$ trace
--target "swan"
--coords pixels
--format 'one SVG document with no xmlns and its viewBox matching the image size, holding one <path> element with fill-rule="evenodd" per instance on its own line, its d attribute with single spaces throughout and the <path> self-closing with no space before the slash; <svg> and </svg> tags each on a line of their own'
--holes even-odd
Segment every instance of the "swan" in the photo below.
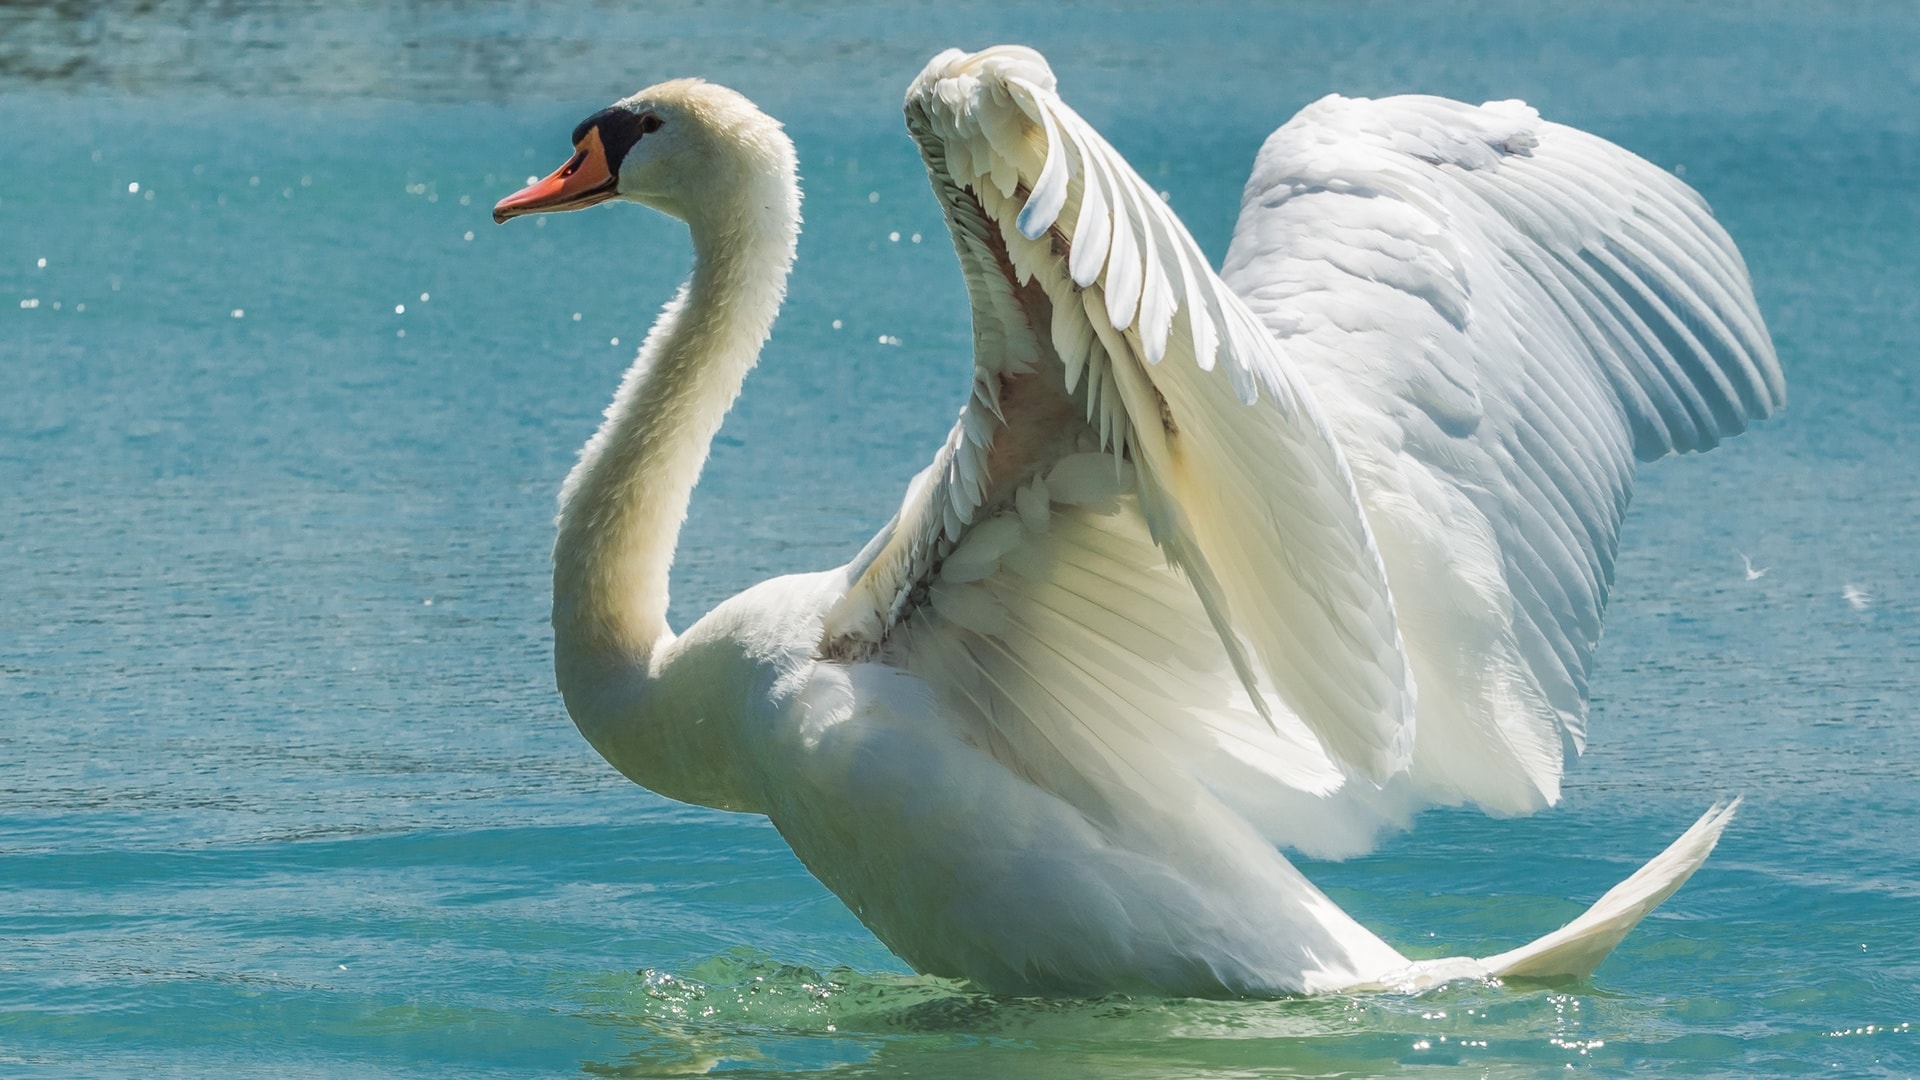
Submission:
<svg viewBox="0 0 1920 1080">
<path fill-rule="evenodd" d="M 1342 911 L 1282 855 L 1351 856 L 1428 804 L 1474 804 L 1496 814 L 1527 814 L 1557 801 L 1564 762 L 1583 748 L 1589 670 L 1636 461 L 1708 448 L 1784 404 L 1784 382 L 1738 251 L 1694 191 L 1631 153 L 1509 101 L 1473 106 L 1434 97 L 1323 98 L 1273 133 L 1258 153 L 1224 267 L 1216 274 L 1170 208 L 1060 96 L 1042 55 L 1009 46 L 937 55 L 909 87 L 904 109 L 964 271 L 975 335 L 970 397 L 894 516 L 846 566 L 753 585 L 676 635 L 667 624 L 669 564 L 710 443 L 772 329 L 795 255 L 801 204 L 795 150 L 779 125 L 736 92 L 697 80 L 665 81 L 583 120 L 565 166 L 497 204 L 495 221 L 625 199 L 683 220 L 696 253 L 690 278 L 663 310 L 559 495 L 552 609 L 556 681 L 572 719 L 597 752 L 634 782 L 675 800 L 768 816 L 805 865 L 914 969 L 1009 994 L 1278 995 L 1429 984 L 1460 977 L 1583 976 L 1705 860 L 1735 809 L 1716 805 L 1662 853 L 1568 926 L 1497 957 L 1412 961 Z"/>
</svg>

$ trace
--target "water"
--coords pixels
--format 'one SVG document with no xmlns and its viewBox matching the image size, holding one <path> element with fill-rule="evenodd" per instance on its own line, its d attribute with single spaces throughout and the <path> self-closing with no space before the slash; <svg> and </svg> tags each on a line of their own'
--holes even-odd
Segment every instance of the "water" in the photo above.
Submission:
<svg viewBox="0 0 1920 1080">
<path fill-rule="evenodd" d="M 807 7 L 160 4 L 0 8 L 0 975 L 0 1075 L 497 1075 L 827 1072 L 924 1076 L 1370 1075 L 1429 1066 L 1481 1075 L 1920 1071 L 1920 425 L 1916 182 L 1920 169 L 1920 16 L 1904 6 L 1842 3 L 1729 7 L 1317 4 L 1190 11 L 1037 5 L 964 12 L 894 0 L 815 14 Z M 1711 863 L 1585 984 L 1262 1003 L 1001 1001 L 906 972 L 802 869 L 766 822 L 669 804 L 619 779 L 575 734 L 550 686 L 546 562 L 555 487 L 688 256 L 680 230 L 632 207 L 492 227 L 490 203 L 562 158 L 573 122 L 615 96 L 664 76 L 699 72 L 743 89 L 790 124 L 808 181 L 807 224 L 789 310 L 714 451 L 676 566 L 675 623 L 763 576 L 842 562 L 886 515 L 959 406 L 968 337 L 960 282 L 897 109 L 903 86 L 938 47 L 1024 39 L 1051 54 L 1066 94 L 1156 183 L 1217 259 L 1261 135 L 1323 91 L 1519 97 L 1678 169 L 1708 196 L 1746 253 L 1792 384 L 1789 412 L 1712 454 L 1644 471 L 1594 683 L 1593 744 L 1556 811 L 1521 821 L 1437 811 L 1366 859 L 1306 868 L 1361 920 L 1417 955 L 1496 951 L 1564 921 L 1725 793 L 1748 803 Z"/>
</svg>

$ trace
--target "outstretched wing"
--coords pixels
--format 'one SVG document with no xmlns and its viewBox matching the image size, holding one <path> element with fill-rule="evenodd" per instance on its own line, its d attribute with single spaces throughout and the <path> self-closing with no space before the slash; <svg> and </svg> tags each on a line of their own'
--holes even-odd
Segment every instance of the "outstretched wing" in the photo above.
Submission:
<svg viewBox="0 0 1920 1080">
<path fill-rule="evenodd" d="M 1404 767 L 1411 749 L 1412 690 L 1384 570 L 1343 457 L 1308 390 L 1284 363 L 1272 337 L 1213 273 L 1180 222 L 1117 153 L 1056 95 L 1052 75 L 1036 52 L 1012 47 L 937 56 L 908 92 L 906 118 L 946 212 L 972 301 L 976 350 L 973 394 L 934 464 L 914 482 L 898 517 L 855 562 L 848 596 L 828 618 L 824 655 L 879 658 L 920 672 L 1007 762 L 1059 788 L 1107 774 L 1136 791 L 1174 768 L 1221 793 L 1254 776 L 1320 794 L 1341 786 L 1348 771 L 1380 781 Z"/>
<path fill-rule="evenodd" d="M 1672 176 L 1603 139 L 1547 122 L 1518 101 L 1469 106 L 1428 96 L 1355 101 L 1334 96 L 1310 106 L 1270 137 L 1259 154 L 1222 275 L 1280 341 L 1296 372 L 1313 391 L 1348 458 L 1385 563 L 1420 696 L 1413 777 L 1431 795 L 1518 813 L 1556 800 L 1564 750 L 1583 747 L 1588 665 L 1598 639 L 1635 460 L 1707 448 L 1784 404 L 1784 382 L 1739 253 L 1698 195 Z"/>
</svg>

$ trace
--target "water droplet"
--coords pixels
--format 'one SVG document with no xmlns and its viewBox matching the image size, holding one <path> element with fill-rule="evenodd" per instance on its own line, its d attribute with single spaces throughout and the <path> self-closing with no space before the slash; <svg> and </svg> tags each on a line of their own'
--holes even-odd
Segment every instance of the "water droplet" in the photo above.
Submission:
<svg viewBox="0 0 1920 1080">
<path fill-rule="evenodd" d="M 888 236 L 889 241 L 892 242 L 897 243 L 900 239 L 901 234 L 897 231 L 891 231 Z"/>
<path fill-rule="evenodd" d="M 312 179 L 310 175 L 303 175 L 299 182 L 301 187 L 310 187 L 312 184 Z"/>
<path fill-rule="evenodd" d="M 471 205 L 471 200 L 469 195 L 461 195 L 459 201 L 459 205 L 463 206 L 467 206 Z"/>
<path fill-rule="evenodd" d="M 870 204 L 876 204 L 879 200 L 880 197 L 878 191 L 870 191 L 867 200 Z"/>
<path fill-rule="evenodd" d="M 396 304 L 394 310 L 395 314 L 404 314 L 406 309 L 404 304 Z"/>
<path fill-rule="evenodd" d="M 243 319 L 245 314 L 243 309 L 239 308 L 231 309 L 230 316 L 233 319 Z"/>
<path fill-rule="evenodd" d="M 582 313 L 578 312 L 574 312 L 571 317 L 572 321 L 577 322 L 582 321 Z"/>
<path fill-rule="evenodd" d="M 610 338 L 610 346 L 618 346 L 621 340 L 617 337 Z"/>
<path fill-rule="evenodd" d="M 36 309 L 39 305 L 39 301 L 36 297 L 20 300 L 19 305 L 20 309 Z"/>
<path fill-rule="evenodd" d="M 921 243 L 923 238 L 921 233 L 915 231 L 910 238 L 911 243 L 916 244 Z"/>
<path fill-rule="evenodd" d="M 261 181 L 260 177 L 256 175 L 249 178 L 249 186 L 258 187 Z"/>
<path fill-rule="evenodd" d="M 435 603 L 434 598 L 426 598 L 422 600 L 423 606 L 431 606 Z"/>
<path fill-rule="evenodd" d="M 396 331 L 396 337 L 400 338 L 404 338 L 406 335 L 406 331 L 404 328 Z"/>
<path fill-rule="evenodd" d="M 129 193 L 138 193 L 140 189 L 140 184 L 136 181 L 130 182 L 127 189 Z"/>
<path fill-rule="evenodd" d="M 843 326 L 843 321 L 839 319 L 834 319 L 831 325 L 834 330 L 840 330 Z"/>
<path fill-rule="evenodd" d="M 155 197 L 155 192 L 149 188 L 143 194 L 143 198 L 147 201 L 152 201 Z"/>
<path fill-rule="evenodd" d="M 47 260 L 44 256 L 37 259 L 37 267 L 44 269 L 47 265 Z"/>
<path fill-rule="evenodd" d="M 473 240 L 475 235 L 470 229 L 464 233 L 464 240 L 469 242 Z"/>
<path fill-rule="evenodd" d="M 538 182 L 538 177 L 530 174 L 525 181 L 528 186 Z"/>
<path fill-rule="evenodd" d="M 77 313 L 84 312 L 86 308 L 85 302 L 76 304 L 74 311 Z"/>
<path fill-rule="evenodd" d="M 420 301 L 424 303 L 430 301 L 430 293 L 422 292 L 419 297 Z"/>
</svg>

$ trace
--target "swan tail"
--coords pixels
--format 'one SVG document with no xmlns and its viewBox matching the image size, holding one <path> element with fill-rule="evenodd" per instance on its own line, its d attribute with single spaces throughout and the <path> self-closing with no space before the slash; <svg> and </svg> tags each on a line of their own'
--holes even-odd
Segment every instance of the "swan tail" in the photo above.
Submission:
<svg viewBox="0 0 1920 1080">
<path fill-rule="evenodd" d="M 1671 895 L 1705 862 L 1742 800 L 1736 798 L 1728 804 L 1715 804 L 1690 828 L 1657 856 L 1608 892 L 1579 917 L 1559 929 L 1521 947 L 1482 960 L 1486 974 L 1497 977 L 1550 979 L 1587 977 L 1645 916 Z"/>
</svg>

